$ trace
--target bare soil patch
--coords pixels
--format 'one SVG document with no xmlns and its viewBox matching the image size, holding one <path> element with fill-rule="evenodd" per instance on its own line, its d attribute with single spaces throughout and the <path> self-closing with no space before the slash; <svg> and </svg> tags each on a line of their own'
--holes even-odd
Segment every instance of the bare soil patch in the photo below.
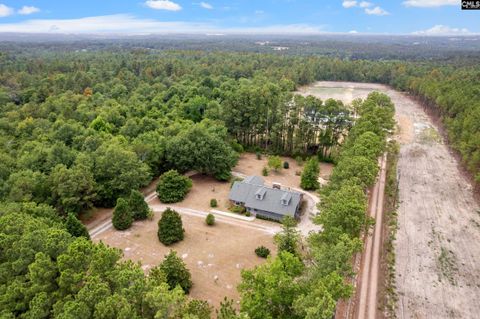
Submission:
<svg viewBox="0 0 480 319">
<path fill-rule="evenodd" d="M 210 200 L 214 198 L 217 200 L 217 206 L 215 209 L 227 211 L 230 205 L 228 199 L 231 183 L 229 182 L 220 182 L 209 176 L 198 174 L 191 176 L 193 184 L 191 191 L 190 191 L 182 202 L 178 203 L 179 206 L 192 208 L 209 212 L 212 208 L 210 206 Z"/>
<path fill-rule="evenodd" d="M 261 245 L 268 247 L 272 252 L 276 251 L 272 234 L 249 228 L 228 224 L 217 220 L 216 224 L 210 227 L 205 224 L 204 218 L 182 214 L 182 219 L 185 230 L 185 240 L 168 247 L 160 243 L 157 236 L 157 223 L 162 214 L 156 213 L 154 219 L 150 221 L 137 222 L 127 231 L 122 232 L 111 229 L 101 234 L 96 240 L 101 241 L 110 246 L 122 249 L 125 259 L 129 259 L 140 263 L 145 272 L 159 264 L 170 250 L 175 250 L 184 261 L 191 272 L 194 285 L 190 293 L 190 297 L 206 300 L 217 307 L 225 296 L 238 300 L 239 296 L 236 288 L 240 280 L 241 269 L 251 268 L 266 261 L 255 255 L 254 249 Z M 214 276 L 218 276 L 218 280 L 214 280 Z"/>
<path fill-rule="evenodd" d="M 275 182 L 280 183 L 284 186 L 299 188 L 300 186 L 300 177 L 299 173 L 303 170 L 303 166 L 299 166 L 295 160 L 289 157 L 281 157 L 282 163 L 286 160 L 289 164 L 289 169 L 281 169 L 277 172 L 271 171 L 268 176 L 262 176 L 262 171 L 263 167 L 268 167 L 268 156 L 262 154 L 262 158 L 259 161 L 256 157 L 256 154 L 250 153 L 245 153 L 241 155 L 238 165 L 234 169 L 234 171 L 247 175 L 256 175 L 261 176 L 269 183 Z M 320 163 L 320 177 L 327 181 L 333 169 L 333 165 L 328 163 Z"/>
<path fill-rule="evenodd" d="M 365 88 L 384 92 L 391 97 L 396 107 L 396 119 L 400 129 L 398 139 L 401 145 L 398 164 L 399 186 L 398 232 L 395 244 L 396 260 L 396 277 L 399 301 L 397 307 L 397 317 L 402 318 L 477 318 L 480 311 L 480 269 L 477 262 L 480 255 L 480 229 L 475 225 L 480 225 L 479 204 L 474 200 L 472 184 L 462 173 L 455 159 L 438 132 L 439 128 L 427 115 L 421 105 L 409 96 L 382 85 L 363 83 L 320 82 L 315 85 L 350 89 L 352 86 L 362 89 L 362 95 Z M 350 93 L 346 91 L 345 103 L 351 99 Z M 326 98 L 321 94 L 317 94 L 318 98 Z"/>
</svg>

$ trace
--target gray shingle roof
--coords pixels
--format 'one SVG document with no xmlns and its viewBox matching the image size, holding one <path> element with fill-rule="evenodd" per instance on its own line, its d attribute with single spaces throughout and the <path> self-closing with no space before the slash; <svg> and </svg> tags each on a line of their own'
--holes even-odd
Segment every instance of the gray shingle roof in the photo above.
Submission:
<svg viewBox="0 0 480 319">
<path fill-rule="evenodd" d="M 264 185 L 264 179 L 262 177 L 258 176 L 247 176 L 243 181 L 243 182 L 256 185 Z"/>
<path fill-rule="evenodd" d="M 269 187 L 263 185 L 263 180 L 261 177 L 255 176 L 249 176 L 243 181 L 238 181 L 234 183 L 230 192 L 229 197 L 230 200 L 243 203 L 248 208 L 272 212 L 277 214 L 286 215 L 294 217 L 297 208 L 301 199 L 301 194 L 297 192 L 286 190 L 276 189 Z M 262 194 L 261 199 L 257 198 L 256 194 Z M 259 181 L 262 182 L 260 185 Z"/>
</svg>

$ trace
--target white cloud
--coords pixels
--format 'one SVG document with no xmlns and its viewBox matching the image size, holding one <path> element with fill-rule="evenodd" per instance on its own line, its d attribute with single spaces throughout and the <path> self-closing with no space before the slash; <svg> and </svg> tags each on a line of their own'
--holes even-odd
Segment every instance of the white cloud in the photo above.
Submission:
<svg viewBox="0 0 480 319">
<path fill-rule="evenodd" d="M 180 5 L 174 2 L 167 0 L 149 0 L 145 2 L 145 5 L 153 9 L 158 10 L 178 11 L 179 11 L 183 8 Z"/>
<path fill-rule="evenodd" d="M 452 28 L 448 26 L 442 25 L 436 25 L 429 29 L 413 32 L 413 34 L 418 35 L 432 36 L 453 35 L 467 35 L 472 34 L 468 29 L 464 28 Z"/>
<path fill-rule="evenodd" d="M 185 33 L 198 34 L 315 34 L 324 33 L 323 27 L 303 24 L 283 25 L 275 25 L 262 27 L 244 28 L 220 28 L 214 25 L 206 23 L 198 23 L 178 21 L 170 22 L 165 22 L 153 19 L 148 19 L 138 18 L 131 15 L 120 14 L 116 15 L 97 16 L 74 19 L 39 19 L 29 20 L 13 23 L 8 23 L 0 24 L 0 32 L 41 33 L 88 34 L 110 34 L 114 33 L 131 34 L 148 34 L 152 33 L 165 34 Z"/>
<path fill-rule="evenodd" d="M 388 12 L 380 7 L 378 6 L 377 6 L 372 9 L 367 8 L 365 9 L 365 13 L 369 15 L 375 15 L 382 16 L 389 15 L 389 12 Z"/>
<path fill-rule="evenodd" d="M 347 33 L 351 34 L 358 34 L 358 31 L 356 30 L 352 30 Z"/>
<path fill-rule="evenodd" d="M 28 15 L 39 12 L 40 10 L 39 8 L 32 6 L 23 6 L 22 8 L 18 10 L 18 13 L 22 15 Z"/>
<path fill-rule="evenodd" d="M 200 5 L 202 8 L 212 10 L 213 8 L 214 7 L 210 4 L 206 2 L 201 2 Z"/>
<path fill-rule="evenodd" d="M 342 6 L 345 8 L 351 8 L 357 6 L 357 1 L 355 1 L 345 0 L 344 2 L 343 0 Z"/>
<path fill-rule="evenodd" d="M 12 15 L 14 12 L 15 11 L 11 8 L 3 4 L 0 4 L 0 17 L 6 17 Z"/>
<path fill-rule="evenodd" d="M 359 6 L 362 8 L 367 8 L 372 6 L 373 4 L 371 2 L 365 1 L 361 1 L 363 2 L 360 2 Z"/>
<path fill-rule="evenodd" d="M 403 2 L 403 5 L 407 7 L 434 7 L 447 6 L 451 5 L 460 6 L 460 1 L 456 0 L 408 0 Z"/>
</svg>

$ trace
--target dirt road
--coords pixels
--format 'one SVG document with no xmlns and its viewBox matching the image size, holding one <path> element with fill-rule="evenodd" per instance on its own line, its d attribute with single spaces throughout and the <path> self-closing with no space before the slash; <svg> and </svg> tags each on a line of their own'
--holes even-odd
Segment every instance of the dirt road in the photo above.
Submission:
<svg viewBox="0 0 480 319">
<path fill-rule="evenodd" d="M 388 94 L 396 105 L 396 119 L 400 129 L 397 139 L 401 145 L 398 167 L 399 187 L 398 232 L 395 244 L 396 258 L 396 276 L 398 297 L 397 314 L 398 318 L 479 318 L 480 308 L 480 268 L 478 261 L 480 254 L 480 208 L 473 198 L 472 187 L 462 174 L 453 156 L 438 134 L 438 130 L 418 103 L 406 95 L 382 85 L 363 83 L 319 82 L 313 86 L 312 94 L 324 99 L 329 97 L 330 90 L 342 98 L 338 91 L 343 88 L 346 100 L 356 97 L 366 97 L 369 91 L 377 90 Z"/>
<path fill-rule="evenodd" d="M 372 235 L 367 236 L 365 242 L 365 247 L 362 258 L 363 267 L 360 276 L 359 285 L 360 289 L 356 289 L 358 294 L 356 298 L 358 307 L 357 306 L 355 318 L 362 319 L 375 319 L 377 311 L 377 300 L 379 259 L 380 255 L 382 239 L 382 225 L 383 211 L 384 195 L 386 176 L 386 154 L 380 159 L 380 169 L 379 176 L 372 192 L 369 208 L 369 214 L 375 221 L 375 226 Z"/>
</svg>

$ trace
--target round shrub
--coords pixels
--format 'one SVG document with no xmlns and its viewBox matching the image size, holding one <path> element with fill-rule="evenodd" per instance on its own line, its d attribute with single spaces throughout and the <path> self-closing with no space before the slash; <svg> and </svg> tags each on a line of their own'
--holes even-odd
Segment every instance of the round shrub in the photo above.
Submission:
<svg viewBox="0 0 480 319">
<path fill-rule="evenodd" d="M 285 161 L 283 164 L 283 168 L 285 169 L 289 169 L 289 162 Z"/>
<path fill-rule="evenodd" d="M 210 226 L 214 225 L 215 221 L 215 216 L 212 214 L 208 214 L 206 217 L 206 221 L 205 219 L 206 224 Z"/>
<path fill-rule="evenodd" d="M 257 160 L 261 160 L 262 158 L 262 154 L 260 152 L 256 152 L 256 156 Z"/>
<path fill-rule="evenodd" d="M 183 200 L 186 195 L 192 187 L 192 183 L 191 179 L 180 174 L 175 170 L 170 170 L 160 176 L 159 181 L 157 187 L 157 194 L 161 202 L 166 203 L 175 203 Z"/>
<path fill-rule="evenodd" d="M 117 198 L 117 203 L 114 210 L 112 219 L 112 223 L 115 229 L 120 230 L 124 230 L 129 229 L 133 222 L 133 218 L 131 213 L 129 209 L 128 203 L 125 199 L 121 198 Z"/>
<path fill-rule="evenodd" d="M 167 208 L 162 214 L 162 216 L 158 223 L 158 232 L 157 234 L 160 242 L 167 246 L 184 239 L 184 231 L 182 223 L 181 216 L 174 210 Z"/>
<path fill-rule="evenodd" d="M 213 199 L 210 200 L 210 207 L 214 208 L 218 206 L 217 200 L 213 198 Z"/>
<path fill-rule="evenodd" d="M 257 256 L 263 258 L 267 258 L 270 254 L 270 250 L 264 246 L 260 246 L 254 250 Z"/>
<path fill-rule="evenodd" d="M 268 167 L 263 167 L 262 171 L 262 175 L 264 176 L 268 176 L 269 172 L 267 168 Z"/>
</svg>

